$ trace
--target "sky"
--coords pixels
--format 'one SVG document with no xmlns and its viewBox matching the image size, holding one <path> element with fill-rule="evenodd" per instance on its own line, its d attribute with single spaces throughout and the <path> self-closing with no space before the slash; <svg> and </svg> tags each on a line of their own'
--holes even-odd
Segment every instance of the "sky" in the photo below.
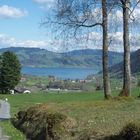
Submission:
<svg viewBox="0 0 140 140">
<path fill-rule="evenodd" d="M 20 40 L 21 39 L 25 40 L 29 39 L 33 39 L 38 40 L 36 39 L 41 39 L 40 34 L 39 27 L 39 23 L 43 14 L 43 13 L 37 4 L 31 0 L 4 0 L 0 1 L 0 16 L 1 20 L 0 25 L 0 30 L 2 34 L 6 34 L 6 35 L 15 37 L 15 38 Z"/>
<path fill-rule="evenodd" d="M 1 0 L 0 3 L 0 48 L 11 47 L 29 47 L 42 48 L 46 49 L 50 51 L 61 52 L 66 50 L 63 45 L 63 40 L 54 40 L 53 41 L 51 32 L 48 27 L 48 29 L 47 29 L 40 27 L 41 22 L 43 18 L 47 15 L 51 15 L 51 10 L 54 5 L 55 0 Z M 94 49 L 101 48 L 102 44 L 101 46 L 102 35 L 101 31 L 93 30 L 87 34 L 89 39 L 88 43 L 80 42 L 77 46 L 77 42 L 69 41 L 74 43 L 67 45 L 68 50 L 81 49 L 89 48 Z M 110 36 L 113 41 L 112 47 L 110 47 L 110 50 L 117 51 L 121 51 L 123 50 L 122 45 L 122 38 L 123 36 L 122 31 L 118 30 L 117 32 L 113 33 L 109 33 Z M 139 32 L 137 31 L 132 31 L 130 35 L 132 47 L 131 46 L 132 50 L 134 50 L 138 49 L 140 45 L 139 41 L 140 39 Z M 122 24 L 122 15 L 120 10 L 117 10 L 115 14 L 117 18 L 117 22 L 121 23 L 119 26 L 123 25 Z M 134 16 L 136 17 L 140 17 L 140 7 L 137 7 L 135 11 L 134 12 Z M 110 14 L 110 19 L 112 19 L 112 17 Z M 116 22 L 115 18 L 114 21 Z"/>
<path fill-rule="evenodd" d="M 40 28 L 41 20 L 45 17 L 46 11 L 47 8 L 48 10 L 51 5 L 51 0 L 1 0 L 0 3 L 0 48 L 12 46 L 17 47 L 15 46 L 24 47 L 38 47 L 45 48 L 46 46 L 46 50 L 50 42 L 49 37 L 45 35 L 47 31 L 44 29 Z"/>
</svg>

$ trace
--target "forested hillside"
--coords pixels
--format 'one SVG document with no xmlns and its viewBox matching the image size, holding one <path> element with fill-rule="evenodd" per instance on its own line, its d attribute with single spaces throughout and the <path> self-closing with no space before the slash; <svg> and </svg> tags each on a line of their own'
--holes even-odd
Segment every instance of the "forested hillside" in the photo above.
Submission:
<svg viewBox="0 0 140 140">
<path fill-rule="evenodd" d="M 10 48 L 6 48 L 0 49 L 0 53 L 1 53 L 8 50 L 15 52 L 18 56 L 22 65 L 22 66 L 39 67 L 94 67 L 94 69 L 99 69 L 100 71 L 102 64 L 102 51 L 100 50 L 93 50 L 89 49 L 83 50 L 77 50 L 69 52 L 63 53 L 57 53 L 48 51 L 44 49 L 34 48 L 30 48 L 18 47 L 16 48 L 12 47 Z M 111 66 L 118 63 L 122 61 L 122 54 L 120 53 L 114 52 L 110 52 L 109 62 L 110 66 Z"/>
<path fill-rule="evenodd" d="M 131 53 L 131 73 L 134 74 L 139 73 L 140 71 L 140 49 L 136 51 Z M 115 65 L 110 68 L 111 74 L 112 72 L 115 76 L 116 75 L 120 74 L 120 77 L 123 73 L 123 62 L 121 62 Z"/>
</svg>

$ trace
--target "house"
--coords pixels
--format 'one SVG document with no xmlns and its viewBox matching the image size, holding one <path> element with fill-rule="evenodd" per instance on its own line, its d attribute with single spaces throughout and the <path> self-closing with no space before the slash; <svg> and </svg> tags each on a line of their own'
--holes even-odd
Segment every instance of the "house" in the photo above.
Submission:
<svg viewBox="0 0 140 140">
<path fill-rule="evenodd" d="M 21 77 L 20 82 L 25 82 L 26 80 L 26 78 L 25 77 Z"/>
<path fill-rule="evenodd" d="M 12 95 L 15 94 L 14 90 L 10 90 L 10 92 Z"/>
<path fill-rule="evenodd" d="M 18 87 L 17 86 L 14 90 L 15 92 L 20 94 L 27 93 L 27 94 L 32 92 L 26 88 Z"/>
<path fill-rule="evenodd" d="M 50 81 L 56 81 L 57 79 L 55 76 L 51 75 L 48 76 L 48 77 Z"/>
</svg>

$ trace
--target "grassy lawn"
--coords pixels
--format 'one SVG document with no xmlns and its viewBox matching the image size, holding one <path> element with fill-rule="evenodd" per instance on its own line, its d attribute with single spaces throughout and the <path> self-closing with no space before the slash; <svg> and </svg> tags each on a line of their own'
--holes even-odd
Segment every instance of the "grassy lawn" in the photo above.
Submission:
<svg viewBox="0 0 140 140">
<path fill-rule="evenodd" d="M 137 120 L 140 120 L 140 100 L 131 98 L 127 99 L 117 100 L 105 101 L 102 92 L 98 92 L 94 93 L 65 93 L 61 94 L 51 93 L 47 94 L 43 93 L 30 94 L 16 95 L 0 95 L 0 98 L 8 98 L 9 101 L 11 105 L 11 113 L 12 117 L 20 110 L 36 104 L 45 103 L 51 111 L 52 110 L 57 111 L 66 114 L 71 117 L 76 119 L 78 123 L 78 129 L 82 130 L 85 129 L 90 130 L 94 130 L 102 133 L 109 134 L 117 133 L 126 123 Z M 6 133 L 12 137 L 12 140 L 25 140 L 25 137 L 11 125 L 10 121 L 3 121 L 5 122 L 0 122 L 0 124 Z M 140 92 L 138 88 L 136 88 L 132 90 L 133 96 L 134 97 L 138 96 Z M 120 91 L 113 91 L 113 96 L 117 95 Z"/>
</svg>

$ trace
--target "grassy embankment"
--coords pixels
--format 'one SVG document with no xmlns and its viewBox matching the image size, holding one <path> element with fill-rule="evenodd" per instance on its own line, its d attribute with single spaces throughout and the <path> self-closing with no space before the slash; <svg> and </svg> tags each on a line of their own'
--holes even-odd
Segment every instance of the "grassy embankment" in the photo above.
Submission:
<svg viewBox="0 0 140 140">
<path fill-rule="evenodd" d="M 102 92 L 97 92 L 95 93 L 77 93 L 55 94 L 51 94 L 53 93 L 48 94 L 42 93 L 38 94 L 10 95 L 0 95 L 0 98 L 8 98 L 9 101 L 11 105 L 11 111 L 12 117 L 20 110 L 27 108 L 36 104 L 45 103 L 48 107 L 50 109 L 56 111 L 61 112 L 77 120 L 78 124 L 80 130 L 84 129 L 87 130 L 93 130 L 106 134 L 110 134 L 117 133 L 126 123 L 137 120 L 140 120 L 140 100 L 138 99 L 129 98 L 129 99 L 118 100 L 104 101 Z M 14 128 L 13 127 L 9 121 L 4 121 L 6 122 L 0 122 L 0 124 L 6 133 L 12 137 L 12 139 L 10 140 L 25 140 L 25 137 L 18 131 Z M 139 90 L 140 89 L 136 88 L 132 90 L 133 96 L 133 97 L 137 97 L 139 93 Z M 114 96 L 118 94 L 120 92 L 114 91 L 113 94 Z"/>
</svg>

